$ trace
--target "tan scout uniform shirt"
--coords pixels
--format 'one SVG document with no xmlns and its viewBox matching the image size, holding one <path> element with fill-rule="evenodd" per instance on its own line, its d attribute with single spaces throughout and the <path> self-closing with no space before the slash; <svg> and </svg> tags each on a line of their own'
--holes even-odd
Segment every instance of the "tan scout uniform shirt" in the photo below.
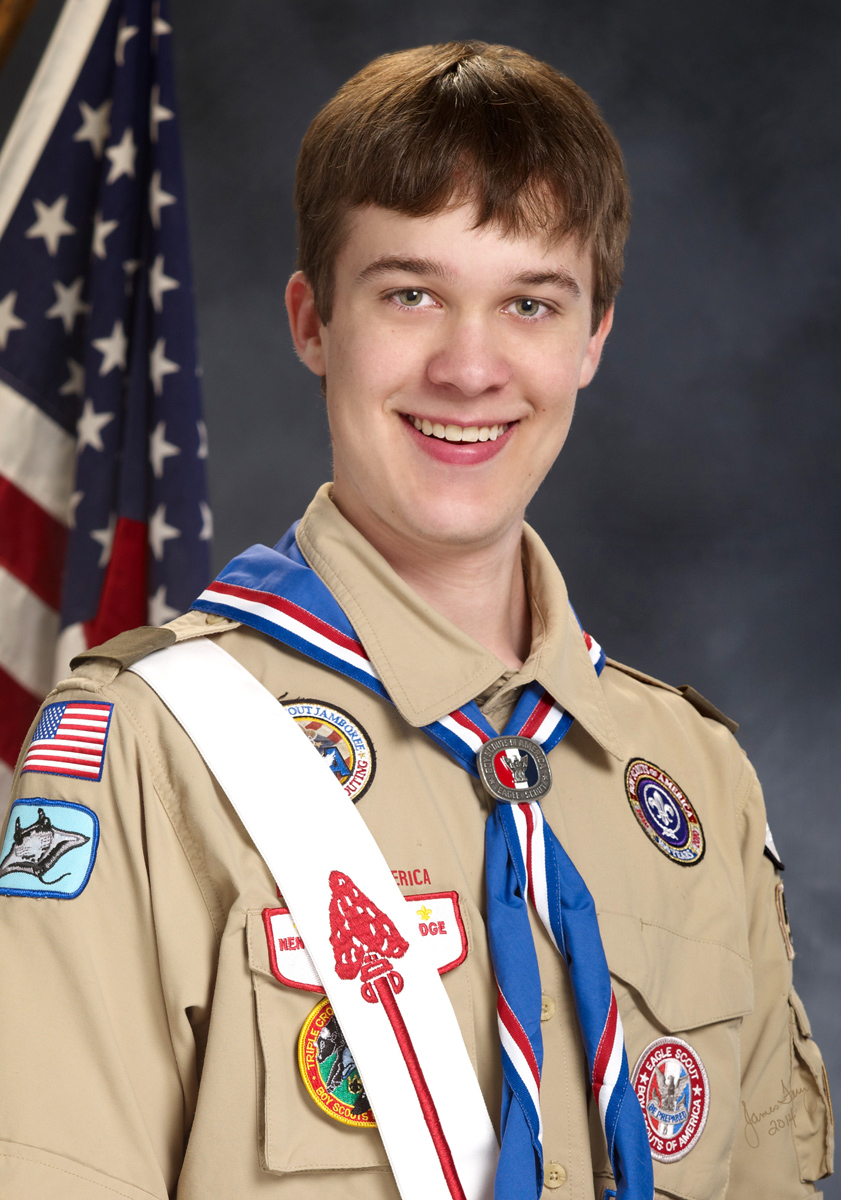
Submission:
<svg viewBox="0 0 841 1200">
<path fill-rule="evenodd" d="M 477 783 L 418 728 L 479 695 L 490 720 L 501 727 L 522 684 L 536 678 L 576 717 L 570 733 L 551 755 L 554 783 L 543 810 L 594 894 L 632 1065 L 648 1044 L 669 1032 L 689 1042 L 706 1066 L 710 1093 L 708 1125 L 682 1160 L 653 1165 L 658 1194 L 693 1200 L 796 1200 L 831 1168 L 831 1119 L 821 1060 L 796 994 L 775 899 L 776 871 L 764 853 L 765 813 L 755 774 L 728 729 L 674 690 L 611 662 L 598 679 L 570 610 L 561 575 L 535 533 L 526 530 L 525 547 L 534 627 L 532 655 L 516 674 L 429 608 L 336 511 L 323 488 L 299 527 L 300 549 L 342 604 L 394 701 L 394 706 L 247 627 L 193 613 L 158 631 L 129 635 L 88 660 L 48 698 L 111 701 L 114 710 L 100 783 L 26 772 L 16 780 L 15 795 L 81 803 L 97 813 L 102 837 L 89 883 L 73 901 L 0 895 L 0 1191 L 1 1200 L 165 1200 L 324 1200 L 394 1200 L 397 1194 L 378 1133 L 342 1126 L 319 1111 L 306 1092 L 295 1061 L 298 1033 L 317 996 L 281 985 L 271 974 L 261 911 L 278 903 L 275 883 L 187 736 L 144 683 L 121 667 L 166 639 L 211 635 L 278 697 L 321 700 L 344 710 L 365 730 L 376 752 L 376 776 L 358 806 L 406 894 L 455 890 L 470 943 L 466 961 L 443 978 L 492 1116 L 499 1113 L 501 1074 L 493 982 L 484 922 L 483 837 L 488 801 Z M 548 1198 L 598 1200 L 611 1180 L 565 968 L 538 924 L 533 925 L 544 995 L 542 1103 Z M 653 761 L 676 780 L 698 812 L 707 842 L 704 858 L 691 868 L 674 863 L 644 834 L 627 800 L 623 771 L 632 756 Z M 315 859 L 330 848 L 331 831 L 313 810 L 310 837 L 299 853 Z"/>
</svg>

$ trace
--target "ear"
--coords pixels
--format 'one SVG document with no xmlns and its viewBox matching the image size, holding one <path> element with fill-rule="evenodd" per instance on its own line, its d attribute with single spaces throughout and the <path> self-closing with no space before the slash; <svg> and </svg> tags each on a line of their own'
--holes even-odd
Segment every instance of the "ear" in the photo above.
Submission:
<svg viewBox="0 0 841 1200">
<path fill-rule="evenodd" d="M 579 380 L 579 388 L 586 387 L 592 380 L 597 370 L 605 341 L 612 327 L 614 314 L 614 305 L 611 304 L 596 330 L 589 339 L 582 363 Z"/>
<path fill-rule="evenodd" d="M 312 287 L 303 272 L 297 270 L 290 279 L 285 294 L 285 300 L 292 337 L 297 354 L 303 363 L 317 375 L 323 377 L 326 373 L 326 367 L 322 334 L 324 328 L 316 307 Z"/>
</svg>

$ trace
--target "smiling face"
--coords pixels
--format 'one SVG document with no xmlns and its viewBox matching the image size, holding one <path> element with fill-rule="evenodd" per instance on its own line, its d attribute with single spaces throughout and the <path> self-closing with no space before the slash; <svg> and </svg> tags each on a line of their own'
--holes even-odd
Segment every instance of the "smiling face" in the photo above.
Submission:
<svg viewBox="0 0 841 1200">
<path fill-rule="evenodd" d="M 334 454 L 333 499 L 345 516 L 389 558 L 388 546 L 423 550 L 486 546 L 519 530 L 525 509 L 561 449 L 570 426 L 577 391 L 593 378 L 613 311 L 591 335 L 592 267 L 590 253 L 571 241 L 550 245 L 540 236 L 503 236 L 492 224 L 473 229 L 473 206 L 461 205 L 427 217 L 412 217 L 375 207 L 356 210 L 335 265 L 335 296 L 329 325 L 321 326 L 306 279 L 299 273 L 290 280 L 287 299 L 294 340 L 302 361 L 327 379 L 327 402 Z"/>
</svg>

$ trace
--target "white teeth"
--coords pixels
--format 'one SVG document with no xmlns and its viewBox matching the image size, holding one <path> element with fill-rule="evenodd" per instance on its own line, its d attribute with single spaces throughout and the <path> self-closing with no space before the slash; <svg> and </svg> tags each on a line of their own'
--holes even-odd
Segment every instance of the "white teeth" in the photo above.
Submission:
<svg viewBox="0 0 841 1200">
<path fill-rule="evenodd" d="M 494 441 L 510 427 L 506 424 L 500 424 L 464 427 L 454 424 L 444 425 L 440 423 L 432 423 L 429 419 L 410 416 L 410 420 L 416 429 L 425 435 L 455 443 L 465 442 L 470 443 L 475 442 Z"/>
</svg>

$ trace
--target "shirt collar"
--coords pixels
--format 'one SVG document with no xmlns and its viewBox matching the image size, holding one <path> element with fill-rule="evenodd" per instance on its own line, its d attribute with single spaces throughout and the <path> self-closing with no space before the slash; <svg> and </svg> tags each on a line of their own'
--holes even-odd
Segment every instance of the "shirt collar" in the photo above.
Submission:
<svg viewBox="0 0 841 1200">
<path fill-rule="evenodd" d="M 481 694 L 506 672 L 506 667 L 496 656 L 437 612 L 402 580 L 373 546 L 346 520 L 331 501 L 329 484 L 321 487 L 300 522 L 296 536 L 300 550 L 344 610 L 396 708 L 410 725 L 420 727 L 434 722 Z M 526 524 L 523 543 L 533 620 L 532 646 L 529 658 L 506 686 L 517 686 L 536 680 L 615 758 L 625 755 L 568 598 L 563 578 L 540 537 Z"/>
</svg>

